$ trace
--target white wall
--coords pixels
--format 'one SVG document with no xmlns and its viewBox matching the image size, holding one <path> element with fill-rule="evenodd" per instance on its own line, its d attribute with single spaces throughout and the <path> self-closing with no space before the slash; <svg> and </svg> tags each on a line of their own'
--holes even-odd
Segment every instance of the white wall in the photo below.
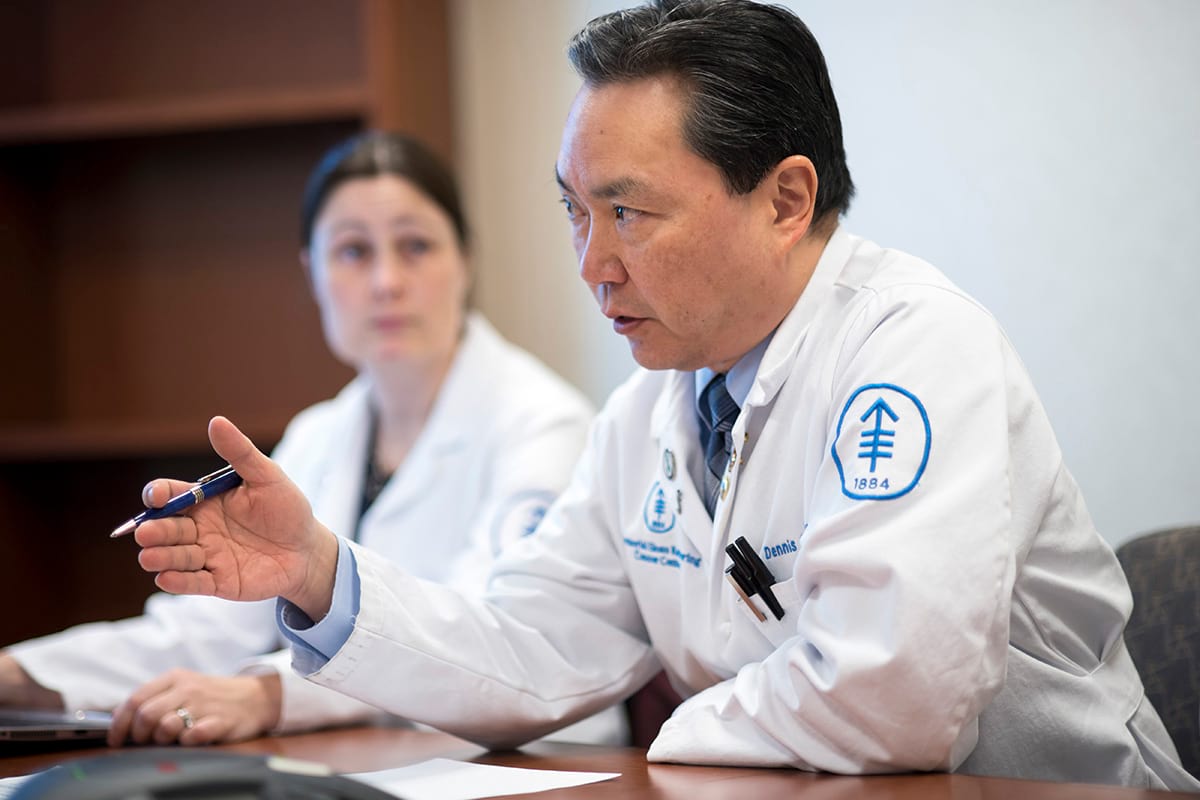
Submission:
<svg viewBox="0 0 1200 800">
<path fill-rule="evenodd" d="M 581 388 L 598 405 L 636 367 L 623 340 L 614 334 L 578 275 L 565 215 L 560 203 L 554 170 L 566 111 L 579 85 L 564 56 L 567 39 L 590 18 L 583 4 L 564 0 L 457 0 L 455 7 L 455 107 L 461 179 L 473 229 L 476 303 L 506 336 L 529 349 Z"/>
<path fill-rule="evenodd" d="M 1018 0 L 1000 4 L 946 0 L 850 0 L 836 3 L 792 0 L 825 49 L 843 117 L 849 161 L 859 192 L 846 222 L 855 232 L 933 261 L 995 313 L 1026 361 L 1102 533 L 1115 544 L 1142 530 L 1200 520 L 1200 425 L 1193 421 L 1200 396 L 1200 268 L 1200 4 L 1192 0 Z M 457 0 L 459 122 L 465 180 L 479 234 L 480 304 L 504 331 L 599 399 L 634 367 L 626 348 L 597 312 L 577 276 L 551 173 L 561 124 L 577 84 L 562 54 L 567 38 L 587 17 L 626 3 L 577 0 Z"/>
</svg>

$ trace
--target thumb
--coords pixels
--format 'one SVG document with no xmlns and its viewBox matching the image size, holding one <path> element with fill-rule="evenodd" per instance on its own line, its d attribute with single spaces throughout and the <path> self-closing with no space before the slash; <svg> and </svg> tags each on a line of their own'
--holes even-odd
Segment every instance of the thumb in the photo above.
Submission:
<svg viewBox="0 0 1200 800">
<path fill-rule="evenodd" d="M 210 420 L 208 431 L 210 442 L 215 452 L 231 465 L 247 483 L 258 484 L 273 482 L 279 478 L 278 467 L 265 455 L 233 423 L 223 416 L 216 416 Z"/>
</svg>

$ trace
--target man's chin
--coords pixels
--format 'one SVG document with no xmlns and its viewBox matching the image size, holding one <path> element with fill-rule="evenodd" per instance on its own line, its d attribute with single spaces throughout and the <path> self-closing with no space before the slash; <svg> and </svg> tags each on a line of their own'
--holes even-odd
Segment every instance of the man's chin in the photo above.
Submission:
<svg viewBox="0 0 1200 800">
<path fill-rule="evenodd" d="M 670 352 L 663 349 L 650 346 L 646 343 L 629 339 L 631 355 L 640 367 L 649 370 L 691 370 L 698 369 L 703 364 L 693 365 L 689 359 L 679 352 Z"/>
</svg>

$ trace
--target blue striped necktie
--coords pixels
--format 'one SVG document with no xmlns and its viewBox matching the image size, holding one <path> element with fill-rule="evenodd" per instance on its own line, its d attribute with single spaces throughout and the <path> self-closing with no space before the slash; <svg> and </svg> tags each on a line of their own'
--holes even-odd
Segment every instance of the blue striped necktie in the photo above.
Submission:
<svg viewBox="0 0 1200 800">
<path fill-rule="evenodd" d="M 726 468 L 730 452 L 730 433 L 740 409 L 725 387 L 725 374 L 717 374 L 701 392 L 700 403 L 701 417 L 700 434 L 705 456 L 704 497 L 707 510 L 711 517 L 715 508 L 722 476 Z"/>
</svg>

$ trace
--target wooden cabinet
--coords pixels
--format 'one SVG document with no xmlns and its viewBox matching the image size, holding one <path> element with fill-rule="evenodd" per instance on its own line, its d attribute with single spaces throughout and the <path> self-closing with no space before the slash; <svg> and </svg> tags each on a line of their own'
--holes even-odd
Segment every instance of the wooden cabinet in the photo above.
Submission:
<svg viewBox="0 0 1200 800">
<path fill-rule="evenodd" d="M 132 540 L 108 541 L 106 532 L 137 509 L 139 488 L 150 476 L 201 474 L 216 463 L 205 438 L 206 420 L 221 413 L 237 421 L 265 449 L 272 446 L 295 411 L 336 391 L 352 373 L 329 356 L 299 263 L 299 199 L 307 173 L 328 145 L 366 126 L 407 130 L 451 156 L 447 10 L 438 0 L 10 0 L 0 4 L 0 206 L 0 592 L 7 613 L 0 617 L 0 645 L 72 623 L 136 613 L 153 582 L 137 568 Z"/>
</svg>

